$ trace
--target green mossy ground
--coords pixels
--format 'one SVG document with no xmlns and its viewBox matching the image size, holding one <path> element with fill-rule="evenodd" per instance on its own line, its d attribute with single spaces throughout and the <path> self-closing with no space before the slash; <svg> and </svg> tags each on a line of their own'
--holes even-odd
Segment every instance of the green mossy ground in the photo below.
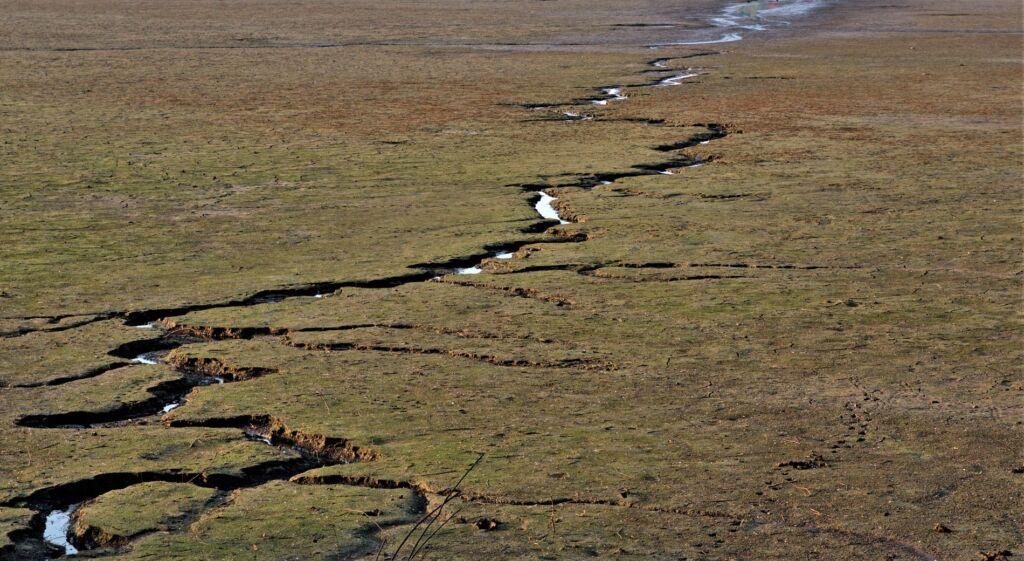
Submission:
<svg viewBox="0 0 1024 561">
<path fill-rule="evenodd" d="M 628 48 L 670 32 L 609 25 L 666 20 L 692 25 L 708 4 L 645 3 L 630 14 L 604 0 L 579 4 L 416 2 L 383 21 L 380 7 L 355 3 L 344 23 L 324 4 L 237 6 L 255 25 L 193 23 L 164 13 L 174 2 L 129 21 L 160 21 L 146 35 L 129 25 L 101 37 L 88 30 L 108 12 L 72 10 L 49 33 L 38 27 L 51 7 L 17 11 L 26 30 L 3 38 L 0 67 L 2 115 L 0 265 L 0 503 L 14 504 L 40 489 L 111 473 L 227 473 L 242 477 L 250 466 L 298 458 L 297 452 L 244 439 L 241 429 L 185 427 L 265 415 L 305 437 L 346 439 L 379 458 L 329 466 L 225 494 L 181 484 L 150 483 L 103 494 L 79 512 L 82 523 L 131 540 L 89 555 L 121 559 L 341 559 L 394 550 L 429 499 L 433 505 L 483 453 L 444 516 L 463 508 L 426 551 L 443 559 L 871 559 L 972 558 L 980 552 L 1021 549 L 1022 352 L 1020 331 L 1021 251 L 1020 48 L 1014 33 L 993 33 L 1021 14 L 1011 3 L 912 2 L 888 9 L 839 4 L 786 30 L 723 46 L 715 55 L 669 61 L 673 68 L 699 67 L 702 76 L 675 88 L 626 87 L 623 103 L 577 107 L 599 118 L 574 123 L 543 120 L 562 109 L 527 110 L 514 104 L 584 99 L 605 85 L 640 84 L 650 58 L 692 55 L 700 50 Z M 208 336 L 170 355 L 216 360 L 230 368 L 267 368 L 253 380 L 198 387 L 170 414 L 98 429 L 32 429 L 15 426 L 22 414 L 107 410 L 148 397 L 155 384 L 180 376 L 167 366 L 129 366 L 77 381 L 32 388 L 118 361 L 108 350 L 161 334 L 109 319 L 72 327 L 96 314 L 229 301 L 258 291 L 321 281 L 364 281 L 421 271 L 413 265 L 483 254 L 484 245 L 529 241 L 509 260 L 488 260 L 478 276 L 453 275 L 391 288 L 348 288 L 316 298 L 210 309 L 168 318 L 163 327 Z M 579 180 L 683 155 L 708 159 L 707 165 L 580 190 Z M 526 184 L 550 184 L 560 212 L 576 221 L 538 234 L 521 232 L 538 222 Z M 679 152 L 654 149 L 708 131 L 699 123 L 724 123 L 729 136 Z M 0 540 L 27 525 L 29 511 L 0 506 Z M 240 328 L 273 328 L 273 334 L 234 339 Z M 115 50 L 52 51 L 67 45 Z M 367 45 L 370 38 L 407 45 Z"/>
<path fill-rule="evenodd" d="M 145 534 L 175 530 L 207 508 L 216 498 L 218 491 L 185 483 L 151 482 L 136 485 L 107 493 L 79 508 L 75 513 L 75 533 L 81 537 L 87 537 L 104 545 L 125 545 L 128 540 Z"/>
</svg>

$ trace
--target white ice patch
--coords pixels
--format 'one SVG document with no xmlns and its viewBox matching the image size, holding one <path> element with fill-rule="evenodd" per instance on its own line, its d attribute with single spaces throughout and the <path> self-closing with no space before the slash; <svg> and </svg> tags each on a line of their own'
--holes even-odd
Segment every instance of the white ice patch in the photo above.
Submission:
<svg viewBox="0 0 1024 561">
<path fill-rule="evenodd" d="M 553 201 L 558 200 L 543 191 L 539 191 L 540 199 L 534 207 L 543 218 L 551 220 L 557 220 L 561 224 L 568 224 L 569 222 L 562 219 L 559 215 L 557 211 L 552 205 Z"/>
<path fill-rule="evenodd" d="M 663 170 L 658 172 L 658 173 L 664 175 L 674 175 L 674 172 L 670 170 Z"/>
<path fill-rule="evenodd" d="M 508 259 L 512 259 L 514 255 L 510 252 L 503 252 L 495 255 L 495 258 L 500 259 L 506 260 Z"/>
<path fill-rule="evenodd" d="M 628 96 L 623 94 L 620 88 L 608 88 L 603 90 L 605 94 L 609 95 L 613 101 L 618 101 L 628 99 Z"/>
<path fill-rule="evenodd" d="M 659 83 L 660 85 L 667 86 L 676 86 L 681 84 L 682 80 L 698 76 L 698 74 L 694 73 L 687 73 L 663 79 Z"/>
<path fill-rule="evenodd" d="M 705 40 L 686 41 L 663 43 L 662 42 L 652 47 L 663 46 L 676 46 L 699 45 L 733 42 L 742 40 L 742 35 L 735 33 L 729 33 L 724 35 L 723 35 L 717 39 Z"/>
<path fill-rule="evenodd" d="M 134 327 L 138 329 L 155 329 L 156 325 L 153 323 L 148 323 L 144 324 L 135 326 Z"/>
<path fill-rule="evenodd" d="M 657 60 L 652 63 L 653 66 L 659 68 L 665 68 L 667 65 L 665 60 Z"/>
<path fill-rule="evenodd" d="M 566 120 L 579 121 L 585 121 L 592 120 L 593 116 L 570 111 L 567 111 L 562 114 L 566 117 Z"/>
<path fill-rule="evenodd" d="M 162 408 L 162 413 L 167 413 L 181 405 L 181 403 L 176 402 L 167 405 Z"/>
<path fill-rule="evenodd" d="M 615 87 L 611 88 L 606 88 L 602 89 L 602 93 L 609 97 L 602 99 L 592 100 L 591 103 L 598 105 L 607 105 L 609 101 L 620 101 L 628 99 L 628 96 L 623 94 L 621 88 Z"/>
<path fill-rule="evenodd" d="M 480 274 L 483 270 L 478 266 L 472 266 L 467 268 L 460 268 L 456 270 L 456 273 L 460 275 L 471 275 Z"/>
<path fill-rule="evenodd" d="M 72 508 L 64 511 L 56 510 L 50 512 L 46 517 L 43 536 L 44 541 L 64 549 L 66 555 L 75 555 L 79 551 L 69 542 L 68 537 L 70 529 Z"/>
<path fill-rule="evenodd" d="M 151 353 L 144 353 L 131 360 L 134 363 L 150 365 L 154 365 L 158 364 L 156 353 L 149 352 Z"/>
</svg>

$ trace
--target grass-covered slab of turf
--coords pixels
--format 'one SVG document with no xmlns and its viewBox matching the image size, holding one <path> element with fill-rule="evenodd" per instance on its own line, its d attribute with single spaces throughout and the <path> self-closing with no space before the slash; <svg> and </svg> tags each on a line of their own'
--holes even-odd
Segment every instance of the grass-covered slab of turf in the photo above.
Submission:
<svg viewBox="0 0 1024 561">
<path fill-rule="evenodd" d="M 0 475 L 5 483 L 1 499 L 5 504 L 43 506 L 66 502 L 75 503 L 89 497 L 92 487 L 88 482 L 101 478 L 105 487 L 122 488 L 145 480 L 141 476 L 200 481 L 217 477 L 245 482 L 247 470 L 255 466 L 275 465 L 296 458 L 297 454 L 240 438 L 240 431 L 229 429 L 200 430 L 190 429 L 168 432 L 158 425 L 81 430 L 69 429 L 37 429 L 21 428 L 5 431 L 2 446 L 4 453 L 3 470 Z"/>
<path fill-rule="evenodd" d="M 188 533 L 150 534 L 136 541 L 131 551 L 112 558 L 119 559 L 252 559 L 256 560 L 315 559 L 338 555 L 350 558 L 374 554 L 377 533 L 380 529 L 414 521 L 414 512 L 421 508 L 418 497 L 406 489 L 369 489 L 347 486 L 307 486 L 281 482 L 273 482 L 257 488 L 242 490 L 232 494 L 223 505 L 207 512 L 190 524 Z"/>
<path fill-rule="evenodd" d="M 110 354 L 124 345 L 153 338 L 155 334 L 149 330 L 124 326 L 122 321 L 111 319 L 95 322 L 72 329 L 56 331 L 42 330 L 0 340 L 4 352 L 0 354 L 0 387 L 57 385 L 80 379 L 95 377 L 111 369 L 128 364 L 133 357 Z"/>
<path fill-rule="evenodd" d="M 0 507 L 0 551 L 7 551 L 14 547 L 15 543 L 11 538 L 11 535 L 16 532 L 26 532 L 34 512 L 28 509 L 18 508 Z"/>
<path fill-rule="evenodd" d="M 148 365 L 134 364 L 111 370 L 93 379 L 79 380 L 55 386 L 12 389 L 0 397 L 4 417 L 9 422 L 32 426 L 31 422 L 25 424 L 24 419 L 61 413 L 67 418 L 54 420 L 54 424 L 82 424 L 96 421 L 87 419 L 89 413 L 97 417 L 121 409 L 144 409 L 169 400 L 167 396 L 175 394 L 183 376 L 164 365 Z M 84 413 L 81 419 L 76 419 L 72 413 Z"/>
<path fill-rule="evenodd" d="M 218 497 L 216 490 L 185 483 L 151 482 L 131 486 L 105 494 L 79 508 L 75 513 L 74 532 L 78 540 L 97 546 L 116 547 L 126 545 L 130 539 L 146 534 L 175 530 L 213 504 Z"/>
</svg>

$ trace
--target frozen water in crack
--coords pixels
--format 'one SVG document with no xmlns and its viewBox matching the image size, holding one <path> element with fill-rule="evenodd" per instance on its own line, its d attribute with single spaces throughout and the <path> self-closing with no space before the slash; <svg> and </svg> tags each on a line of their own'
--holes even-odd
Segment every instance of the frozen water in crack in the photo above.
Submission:
<svg viewBox="0 0 1024 561">
<path fill-rule="evenodd" d="M 660 43 L 652 46 L 652 47 L 663 46 L 676 46 L 699 45 L 733 42 L 742 40 L 742 35 L 735 33 L 729 33 L 723 35 L 717 39 L 687 41 Z"/>
<path fill-rule="evenodd" d="M 70 542 L 68 538 L 71 522 L 71 517 L 74 507 L 70 507 L 66 510 L 54 510 L 47 514 L 44 527 L 43 538 L 45 542 L 64 549 L 66 555 L 74 555 L 79 552 Z"/>
<path fill-rule="evenodd" d="M 592 100 L 591 103 L 597 105 L 607 105 L 609 101 L 620 101 L 628 99 L 628 97 L 622 93 L 621 88 L 615 87 L 611 88 L 605 88 L 601 91 L 608 97 L 604 99 L 600 99 Z"/>
<path fill-rule="evenodd" d="M 482 262 L 475 265 L 465 268 L 456 269 L 456 274 L 463 275 L 473 275 L 482 273 L 482 266 L 483 262 Z M 498 259 L 511 259 L 514 253 L 501 251 L 494 253 L 491 257 Z"/>
<path fill-rule="evenodd" d="M 621 93 L 621 88 L 608 88 L 603 91 L 608 95 L 612 96 L 612 100 L 624 100 L 628 97 Z"/>
<path fill-rule="evenodd" d="M 592 120 L 594 116 L 571 111 L 567 111 L 562 113 L 568 121 L 585 121 Z"/>
<path fill-rule="evenodd" d="M 245 435 L 248 439 L 261 442 L 269 446 L 274 446 L 274 445 L 270 438 L 254 432 L 250 432 L 246 431 Z"/>
<path fill-rule="evenodd" d="M 664 175 L 674 175 L 674 172 L 670 170 L 662 170 L 657 173 Z"/>
<path fill-rule="evenodd" d="M 151 323 L 147 323 L 139 325 L 133 326 L 137 329 L 154 329 L 157 327 L 155 323 L 149 322 Z"/>
<path fill-rule="evenodd" d="M 562 219 L 559 215 L 557 211 L 552 205 L 553 201 L 558 200 L 543 191 L 539 191 L 540 199 L 534 207 L 543 218 L 551 220 L 557 220 L 561 224 L 568 224 L 569 222 Z"/>
<path fill-rule="evenodd" d="M 181 405 L 182 404 L 178 402 L 174 402 L 164 406 L 162 409 L 162 413 L 167 413 Z"/>
<path fill-rule="evenodd" d="M 658 85 L 669 86 L 676 86 L 681 84 L 682 80 L 698 76 L 698 74 L 694 73 L 686 73 L 666 78 L 660 81 Z"/>
<path fill-rule="evenodd" d="M 158 358 L 156 352 L 147 352 L 149 353 L 144 353 L 132 359 L 133 363 L 150 365 L 154 365 L 158 364 Z"/>
</svg>

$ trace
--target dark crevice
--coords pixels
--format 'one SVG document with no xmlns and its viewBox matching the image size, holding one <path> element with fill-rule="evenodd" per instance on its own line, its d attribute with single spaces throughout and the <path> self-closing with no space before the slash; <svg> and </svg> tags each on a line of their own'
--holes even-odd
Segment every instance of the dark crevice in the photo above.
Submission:
<svg viewBox="0 0 1024 561">
<path fill-rule="evenodd" d="M 190 341 L 174 337 L 166 336 L 161 337 L 128 342 L 120 345 L 109 351 L 107 354 L 115 357 L 127 359 L 133 359 L 141 355 L 170 350 L 178 347 Z"/>
<path fill-rule="evenodd" d="M 514 297 L 538 300 L 554 304 L 559 307 L 571 307 L 575 303 L 566 298 L 545 294 L 534 289 L 519 287 L 489 285 L 491 284 L 463 282 L 449 279 L 442 281 L 452 285 L 478 289 L 491 291 Z"/>
<path fill-rule="evenodd" d="M 0 338 L 12 338 L 40 332 L 51 333 L 64 331 L 79 328 L 94 323 L 114 318 L 118 316 L 118 312 L 107 312 L 76 321 L 49 327 L 22 327 L 11 331 L 0 332 Z M 68 317 L 77 317 L 77 314 L 73 315 L 59 316 L 52 316 L 55 320 L 47 322 L 52 324 Z"/>
<path fill-rule="evenodd" d="M 177 470 L 103 473 L 89 478 L 39 489 L 29 494 L 5 501 L 2 505 L 7 507 L 26 508 L 43 511 L 63 508 L 90 500 L 112 491 L 126 488 L 140 483 L 155 482 L 189 483 L 198 486 L 228 491 L 255 486 L 274 480 L 288 479 L 295 475 L 320 466 L 303 456 L 286 459 L 269 461 L 241 469 L 238 473 L 186 472 Z"/>
<path fill-rule="evenodd" d="M 128 362 L 116 361 L 82 371 L 78 373 L 55 378 L 41 382 L 18 384 L 11 387 L 20 388 L 32 388 L 59 385 L 75 381 L 91 378 L 101 375 L 107 372 L 127 366 L 132 364 Z"/>
<path fill-rule="evenodd" d="M 81 428 L 114 425 L 158 414 L 167 404 L 180 401 L 195 387 L 208 383 L 201 379 L 193 379 L 190 375 L 183 378 L 162 382 L 146 390 L 153 396 L 140 401 L 119 404 L 108 409 L 95 411 L 75 411 L 47 414 L 30 414 L 19 417 L 14 423 L 19 427 L 52 429 L 63 428 Z"/>
<path fill-rule="evenodd" d="M 851 270 L 861 268 L 857 266 L 811 265 L 781 263 L 783 264 L 757 263 L 731 262 L 650 262 L 630 263 L 619 262 L 604 266 L 615 266 L 625 268 L 643 269 L 644 268 L 659 269 L 682 268 L 725 268 L 758 269 L 801 270 L 842 269 Z"/>
<path fill-rule="evenodd" d="M 709 132 L 699 133 L 685 140 L 679 142 L 655 146 L 653 149 L 659 151 L 666 152 L 679 150 L 697 146 L 703 143 L 723 138 L 729 134 L 726 126 L 718 123 L 709 123 L 705 124 L 695 124 L 692 126 L 706 128 Z"/>
<path fill-rule="evenodd" d="M 358 446 L 348 439 L 332 437 L 289 428 L 283 421 L 270 415 L 240 415 L 231 417 L 198 419 L 170 420 L 168 426 L 175 427 L 236 428 L 242 430 L 246 436 L 277 446 L 290 448 L 303 456 L 313 460 L 320 466 L 365 461 L 373 461 L 380 458 L 380 454 L 375 449 Z"/>
<path fill-rule="evenodd" d="M 566 359 L 555 361 L 536 361 L 524 359 L 508 358 L 501 358 L 491 355 L 453 349 L 441 348 L 343 342 L 329 342 L 325 343 L 288 343 L 294 347 L 308 350 L 331 351 L 362 351 L 417 355 L 441 355 L 483 362 L 494 366 L 524 368 L 547 368 L 558 369 L 563 368 L 586 369 L 611 369 L 606 363 L 581 359 Z"/>
<path fill-rule="evenodd" d="M 587 272 L 581 272 L 583 275 L 598 279 L 622 281 L 638 283 L 651 282 L 668 282 L 691 281 L 718 280 L 740 279 L 751 278 L 744 275 L 721 275 L 715 274 L 693 275 L 684 275 L 664 277 L 660 277 L 648 279 L 642 278 L 634 278 L 611 275 L 603 275 L 598 272 L 591 273 Z"/>
</svg>

